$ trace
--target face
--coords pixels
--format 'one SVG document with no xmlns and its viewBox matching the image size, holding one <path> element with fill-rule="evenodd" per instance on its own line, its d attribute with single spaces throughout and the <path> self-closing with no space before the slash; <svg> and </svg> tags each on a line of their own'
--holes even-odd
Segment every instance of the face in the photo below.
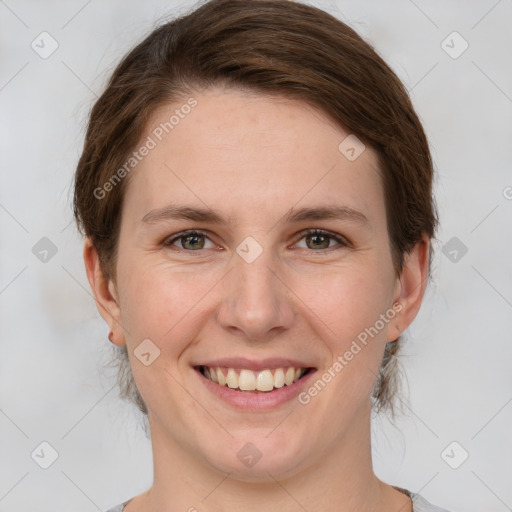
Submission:
<svg viewBox="0 0 512 512">
<path fill-rule="evenodd" d="M 124 199 L 117 266 L 117 286 L 108 286 L 116 300 L 108 307 L 116 344 L 126 344 L 135 381 L 148 409 L 153 441 L 204 466 L 247 480 L 264 478 L 267 472 L 284 477 L 325 460 L 343 437 L 365 427 L 372 391 L 386 342 L 395 340 L 409 321 L 394 304 L 403 294 L 402 284 L 394 272 L 387 233 L 384 197 L 376 154 L 369 146 L 352 162 L 338 148 L 348 134 L 319 111 L 301 102 L 213 88 L 194 95 L 198 103 L 160 140 L 152 132 L 186 102 L 161 107 L 150 120 L 142 141 L 152 136 L 156 144 L 132 171 Z M 204 376 L 204 367 L 216 369 L 214 376 Z M 221 387 L 222 375 L 229 382 Z"/>
</svg>

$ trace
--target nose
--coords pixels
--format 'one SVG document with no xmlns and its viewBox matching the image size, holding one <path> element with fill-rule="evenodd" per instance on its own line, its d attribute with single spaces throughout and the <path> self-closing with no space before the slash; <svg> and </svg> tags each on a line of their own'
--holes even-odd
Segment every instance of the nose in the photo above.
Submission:
<svg viewBox="0 0 512 512">
<path fill-rule="evenodd" d="M 281 334 L 292 326 L 295 316 L 293 304 L 293 293 L 286 285 L 285 281 L 273 263 L 270 252 L 265 250 L 256 260 L 249 263 L 237 254 L 234 255 L 231 271 L 225 276 L 221 302 L 217 317 L 220 325 L 232 335 L 243 337 L 252 342 L 256 341 L 261 342 L 268 341 Z"/>
</svg>

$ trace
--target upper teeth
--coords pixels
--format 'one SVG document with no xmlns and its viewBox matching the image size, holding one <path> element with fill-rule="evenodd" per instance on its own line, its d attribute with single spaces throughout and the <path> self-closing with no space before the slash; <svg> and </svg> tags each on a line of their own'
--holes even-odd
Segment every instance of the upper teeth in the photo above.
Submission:
<svg viewBox="0 0 512 512">
<path fill-rule="evenodd" d="M 290 385 L 297 380 L 305 373 L 306 369 L 290 367 L 286 368 L 276 368 L 273 375 L 271 369 L 267 369 L 256 372 L 246 369 L 241 369 L 238 374 L 234 368 L 221 369 L 219 366 L 215 368 L 203 366 L 203 373 L 206 377 L 222 386 L 227 386 L 234 389 L 247 390 L 270 391 L 276 388 L 280 388 L 284 385 Z"/>
</svg>

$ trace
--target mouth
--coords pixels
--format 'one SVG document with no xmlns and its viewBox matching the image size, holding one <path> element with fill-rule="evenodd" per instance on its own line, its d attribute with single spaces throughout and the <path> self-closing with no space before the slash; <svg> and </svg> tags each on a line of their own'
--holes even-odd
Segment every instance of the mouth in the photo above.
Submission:
<svg viewBox="0 0 512 512">
<path fill-rule="evenodd" d="M 249 369 L 199 365 L 194 367 L 203 377 L 216 384 L 220 387 L 226 387 L 238 392 L 251 394 L 270 393 L 284 387 L 291 386 L 296 382 L 304 378 L 317 369 L 310 367 L 297 367 L 287 366 L 275 368 L 268 368 L 255 371 Z"/>
</svg>

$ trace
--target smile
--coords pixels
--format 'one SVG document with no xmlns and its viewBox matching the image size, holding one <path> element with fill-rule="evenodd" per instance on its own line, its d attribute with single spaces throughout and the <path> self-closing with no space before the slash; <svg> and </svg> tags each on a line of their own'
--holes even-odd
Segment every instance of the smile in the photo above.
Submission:
<svg viewBox="0 0 512 512">
<path fill-rule="evenodd" d="M 239 369 L 223 367 L 212 367 L 200 365 L 198 369 L 204 377 L 221 386 L 240 391 L 265 392 L 271 392 L 284 386 L 290 386 L 306 375 L 312 368 L 304 368 L 284 367 L 254 371 L 247 369 Z"/>
<path fill-rule="evenodd" d="M 307 360 L 278 357 L 259 358 L 233 357 L 205 360 L 195 362 L 191 365 L 198 380 L 199 387 L 204 389 L 210 397 L 240 411 L 244 410 L 252 413 L 269 411 L 281 407 L 297 398 L 301 391 L 306 388 L 318 369 L 308 365 Z"/>
</svg>

